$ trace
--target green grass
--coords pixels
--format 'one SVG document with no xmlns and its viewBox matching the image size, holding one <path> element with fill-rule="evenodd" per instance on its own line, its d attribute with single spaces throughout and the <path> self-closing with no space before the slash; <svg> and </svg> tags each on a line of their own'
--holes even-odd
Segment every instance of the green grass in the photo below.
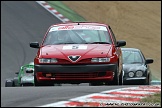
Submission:
<svg viewBox="0 0 162 108">
<path fill-rule="evenodd" d="M 140 102 L 143 102 L 155 104 L 160 104 L 161 107 L 161 92 L 159 93 L 157 93 L 153 95 L 151 95 L 147 97 L 142 99 Z"/>
<path fill-rule="evenodd" d="M 159 80 L 159 79 L 152 75 L 152 80 Z"/>
<path fill-rule="evenodd" d="M 81 16 L 71 9 L 64 4 L 60 1 L 47 1 L 48 4 L 55 9 L 60 13 L 67 18 L 72 21 L 86 21 L 86 19 Z"/>
</svg>

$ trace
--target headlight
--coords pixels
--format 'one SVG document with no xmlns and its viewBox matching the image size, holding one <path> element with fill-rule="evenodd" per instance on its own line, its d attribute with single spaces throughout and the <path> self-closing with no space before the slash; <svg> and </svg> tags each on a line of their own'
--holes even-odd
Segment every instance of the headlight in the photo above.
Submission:
<svg viewBox="0 0 162 108">
<path fill-rule="evenodd" d="M 93 58 L 92 57 L 91 62 L 109 62 L 110 60 L 110 58 Z"/>
<path fill-rule="evenodd" d="M 57 63 L 57 59 L 53 58 L 42 58 L 38 60 L 40 61 L 38 62 L 43 63 Z"/>
<path fill-rule="evenodd" d="M 143 71 L 139 71 L 141 70 L 137 71 L 136 70 L 136 75 L 137 77 L 141 77 L 143 75 Z"/>
<path fill-rule="evenodd" d="M 129 77 L 133 77 L 134 76 L 134 72 L 130 71 L 128 74 Z"/>
</svg>

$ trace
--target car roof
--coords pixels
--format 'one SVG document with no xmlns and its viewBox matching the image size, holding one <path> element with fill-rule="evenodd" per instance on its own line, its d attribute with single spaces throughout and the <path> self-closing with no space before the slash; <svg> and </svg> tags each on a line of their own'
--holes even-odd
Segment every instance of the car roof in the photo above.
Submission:
<svg viewBox="0 0 162 108">
<path fill-rule="evenodd" d="M 77 22 L 71 22 L 63 23 L 59 23 L 51 25 L 52 26 L 59 26 L 72 25 L 95 25 L 106 26 L 110 26 L 107 24 L 97 22 L 93 22 L 83 21 L 79 21 Z"/>
<path fill-rule="evenodd" d="M 136 48 L 121 48 L 121 50 L 126 50 L 129 51 L 127 50 L 134 51 L 140 51 L 140 49 Z"/>
</svg>

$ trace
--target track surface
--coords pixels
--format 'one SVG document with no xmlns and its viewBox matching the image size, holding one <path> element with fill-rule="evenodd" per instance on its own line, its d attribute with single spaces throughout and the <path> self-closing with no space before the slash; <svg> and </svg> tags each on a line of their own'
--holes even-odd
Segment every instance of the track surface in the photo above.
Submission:
<svg viewBox="0 0 162 108">
<path fill-rule="evenodd" d="M 19 71 L 20 66 L 27 63 L 31 62 L 34 58 L 37 51 L 37 49 L 33 49 L 29 47 L 29 43 L 33 41 L 36 41 L 41 42 L 44 35 L 48 27 L 52 24 L 62 22 L 56 18 L 50 13 L 34 1 L 2 1 L 1 4 L 1 107 L 25 107 L 40 106 L 42 105 L 60 101 L 63 101 L 80 96 L 107 90 L 115 89 L 123 87 L 129 87 L 127 86 L 103 86 L 97 87 L 87 86 L 86 84 L 76 85 L 67 85 L 51 87 L 4 87 L 6 77 L 7 78 L 13 78 L 15 74 L 13 73 Z"/>
<path fill-rule="evenodd" d="M 36 54 L 37 49 L 30 48 L 29 45 L 30 42 L 35 41 L 41 42 L 44 35 L 50 25 L 61 22 L 61 21 L 56 18 L 50 13 L 34 1 L 2 1 L 1 4 L 1 68 L 1 87 L 3 86 L 4 87 L 6 77 L 7 78 L 13 78 L 15 72 L 19 71 L 20 67 L 21 66 L 32 61 L 33 61 L 34 58 Z"/>
<path fill-rule="evenodd" d="M 101 86 L 99 87 L 95 86 L 79 85 L 81 86 L 73 85 L 75 86 L 68 85 L 63 85 L 65 86 L 46 87 L 15 87 L 17 88 L 12 87 L 8 88 L 4 87 L 1 87 L 1 106 L 4 107 L 29 107 L 40 106 L 56 102 L 63 101 L 67 101 L 68 99 L 75 98 L 80 96 L 87 95 L 92 93 L 96 93 L 107 90 L 115 89 L 123 87 L 127 87 L 125 86 Z"/>
</svg>

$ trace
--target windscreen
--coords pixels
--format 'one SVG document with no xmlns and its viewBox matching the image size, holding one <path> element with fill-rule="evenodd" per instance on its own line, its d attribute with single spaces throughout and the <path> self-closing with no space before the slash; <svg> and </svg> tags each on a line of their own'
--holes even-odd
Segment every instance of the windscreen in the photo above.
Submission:
<svg viewBox="0 0 162 108">
<path fill-rule="evenodd" d="M 104 43 L 108 43 L 111 44 L 112 42 L 109 34 L 108 33 L 107 28 L 104 26 L 99 26 L 83 25 L 77 25 L 73 26 L 60 26 L 52 27 L 49 31 L 43 44 L 43 45 L 47 45 L 64 44 L 90 44 L 96 42 Z"/>
<path fill-rule="evenodd" d="M 141 54 L 140 55 L 139 51 L 133 51 L 123 50 L 122 53 L 123 59 L 123 63 L 126 64 L 131 64 L 138 63 L 142 63 L 143 61 Z"/>
</svg>

